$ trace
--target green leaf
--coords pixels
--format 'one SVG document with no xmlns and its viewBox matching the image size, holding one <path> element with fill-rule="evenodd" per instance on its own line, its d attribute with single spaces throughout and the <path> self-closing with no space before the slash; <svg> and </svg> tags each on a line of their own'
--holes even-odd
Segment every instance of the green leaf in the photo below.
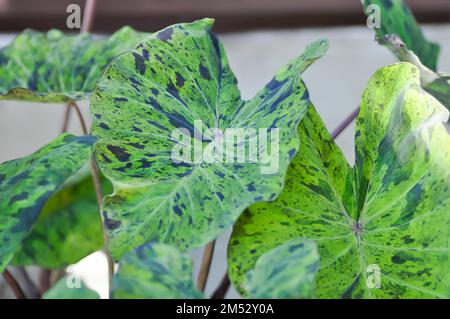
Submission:
<svg viewBox="0 0 450 319">
<path fill-rule="evenodd" d="M 140 247 L 124 255 L 119 264 L 119 269 L 113 280 L 113 298 L 118 299 L 204 299 L 203 295 L 195 286 L 192 279 L 192 264 L 190 259 L 187 255 L 181 254 L 176 248 L 160 243 L 151 243 Z"/>
<path fill-rule="evenodd" d="M 320 267 L 316 277 L 316 298 L 411 298 L 450 297 L 450 260 L 449 256 L 450 220 L 450 136 L 446 130 L 448 111 L 420 87 L 419 72 L 411 63 L 400 63 L 378 70 L 370 81 L 362 98 L 361 109 L 356 125 L 356 164 L 352 170 L 312 106 L 301 123 L 298 130 L 302 148 L 289 167 L 285 189 L 273 203 L 257 204 L 249 208 L 249 213 L 243 214 L 236 224 L 229 245 L 229 273 L 232 281 L 240 290 L 245 273 L 253 269 L 258 257 L 267 251 L 299 237 L 315 240 L 319 247 Z M 378 266 L 381 273 L 381 287 L 376 289 L 376 270 Z"/>
<path fill-rule="evenodd" d="M 247 272 L 244 278 L 243 285 L 243 290 L 248 292 L 248 297 L 252 298 L 263 299 L 310 298 L 314 296 L 314 283 L 315 275 L 319 267 L 319 256 L 317 246 L 313 241 L 302 238 L 296 238 L 281 245 L 261 255 L 256 262 L 254 268 Z"/>
<path fill-rule="evenodd" d="M 286 66 L 250 101 L 243 101 L 221 44 L 211 31 L 212 19 L 203 19 L 193 23 L 173 25 L 148 37 L 134 50 L 120 55 L 106 71 L 92 97 L 93 134 L 101 138 L 95 150 L 97 160 L 103 173 L 114 185 L 114 194 L 105 198 L 104 204 L 106 223 L 110 236 L 110 249 L 114 257 L 119 258 L 122 254 L 150 241 L 156 241 L 172 244 L 181 250 L 201 246 L 215 238 L 232 224 L 246 207 L 254 202 L 274 199 L 281 190 L 289 161 L 299 148 L 296 130 L 309 102 L 309 96 L 300 76 L 307 67 L 324 54 L 328 46 L 327 41 L 319 41 L 307 48 L 304 54 Z M 204 128 L 218 128 L 223 132 L 229 128 L 258 129 L 278 128 L 280 151 L 277 171 L 270 174 L 261 174 L 264 163 L 208 163 L 204 161 L 193 163 L 182 161 L 178 164 L 170 157 L 177 142 L 171 135 L 178 127 L 195 133 Z M 201 147 L 213 145 L 204 136 L 202 141 L 191 138 L 185 137 Z M 202 120 L 202 128 L 195 127 L 195 120 Z M 275 134 L 266 134 L 275 143 Z"/>
<path fill-rule="evenodd" d="M 0 273 L 11 260 L 13 256 L 21 247 L 23 240 L 29 233 L 37 219 L 42 208 L 48 199 L 64 181 L 77 172 L 84 163 L 90 158 L 95 138 L 91 136 L 78 137 L 68 134 L 62 134 L 56 139 L 31 155 L 18 159 L 6 162 L 0 165 Z"/>
<path fill-rule="evenodd" d="M 439 101 L 450 111 L 450 74 L 445 74 L 437 73 L 424 66 L 418 57 L 410 50 L 406 46 L 400 38 L 394 34 L 384 36 L 384 38 L 378 39 L 381 44 L 385 45 L 398 56 L 400 60 L 414 64 L 420 70 L 420 79 L 421 85 L 426 91 L 432 95 Z"/>
<path fill-rule="evenodd" d="M 424 36 L 422 31 L 410 9 L 403 0 L 361 0 L 363 4 L 365 13 L 369 16 L 374 13 L 368 7 L 371 5 L 376 5 L 381 9 L 380 18 L 381 27 L 374 29 L 378 37 L 382 38 L 387 35 L 392 34 L 396 34 L 402 39 L 406 46 L 412 50 L 428 68 L 436 70 L 440 49 L 438 44 L 427 41 Z"/>
<path fill-rule="evenodd" d="M 60 280 L 49 290 L 41 297 L 44 299 L 100 299 L 98 293 L 86 287 L 82 281 L 80 281 L 77 283 L 71 282 L 70 278 L 66 277 Z M 75 287 L 77 286 L 73 284 L 80 284 L 80 287 Z"/>
<path fill-rule="evenodd" d="M 13 263 L 17 265 L 37 265 L 48 269 L 64 267 L 77 262 L 88 255 L 102 248 L 103 242 L 102 224 L 99 213 L 92 176 L 84 171 L 79 175 L 66 182 L 46 203 L 32 231 L 23 243 L 22 249 L 15 255 Z M 102 178 L 102 192 L 109 192 L 113 189 L 108 181 Z"/>
<path fill-rule="evenodd" d="M 104 69 L 115 56 L 124 51 L 135 47 L 139 41 L 146 34 L 137 32 L 129 27 L 123 27 L 110 37 L 103 39 L 97 39 L 90 34 L 84 33 L 77 35 L 66 35 L 60 31 L 54 30 L 44 33 L 31 30 L 25 30 L 9 45 L 0 50 L 0 100 L 4 99 L 25 100 L 39 102 L 62 102 L 72 100 L 88 99 Z"/>
</svg>

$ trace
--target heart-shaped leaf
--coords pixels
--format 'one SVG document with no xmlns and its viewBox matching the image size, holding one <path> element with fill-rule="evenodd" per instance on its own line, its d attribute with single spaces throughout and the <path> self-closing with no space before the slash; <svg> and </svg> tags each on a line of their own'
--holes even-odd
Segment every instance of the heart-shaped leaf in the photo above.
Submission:
<svg viewBox="0 0 450 319">
<path fill-rule="evenodd" d="M 86 287 L 84 283 L 78 278 L 74 277 L 64 277 L 58 281 L 55 285 L 42 296 L 43 299 L 99 299 L 100 297 L 98 293 Z"/>
<path fill-rule="evenodd" d="M 314 296 L 315 281 L 315 275 L 319 267 L 319 256 L 317 246 L 314 241 L 302 238 L 296 238 L 281 245 L 262 254 L 255 263 L 254 268 L 247 272 L 244 278 L 242 290 L 248 292 L 248 297 L 259 299 L 263 299 L 310 298 Z"/>
<path fill-rule="evenodd" d="M 214 239 L 234 222 L 246 207 L 255 202 L 274 199 L 281 190 L 289 161 L 299 149 L 296 129 L 309 103 L 309 96 L 300 76 L 307 67 L 324 54 L 328 46 L 326 41 L 319 41 L 307 48 L 304 54 L 286 66 L 250 101 L 243 101 L 221 44 L 211 31 L 212 19 L 203 19 L 193 23 L 173 25 L 148 37 L 136 49 L 120 55 L 109 67 L 100 81 L 91 101 L 91 112 L 93 116 L 93 134 L 101 138 L 96 148 L 96 158 L 103 173 L 114 185 L 114 194 L 105 198 L 104 205 L 106 225 L 109 229 L 111 252 L 116 258 L 144 243 L 154 241 L 169 243 L 182 250 L 203 245 Z M 242 146 L 247 150 L 250 131 L 259 132 L 258 160 L 254 162 L 240 160 L 231 149 L 226 158 L 213 145 L 219 145 L 222 137 L 240 130 L 245 132 L 237 141 L 231 138 L 231 147 Z M 178 146 L 192 144 L 195 154 L 214 147 L 213 160 L 185 161 L 173 155 Z M 200 136 L 204 127 L 217 130 L 210 137 Z M 265 151 L 271 155 L 270 162 L 262 155 Z M 180 132 L 184 133 L 182 141 L 174 137 Z M 183 154 L 193 155 L 190 149 Z M 267 135 L 261 139 L 261 131 Z"/>
<path fill-rule="evenodd" d="M 389 34 L 396 34 L 401 38 L 408 48 L 412 50 L 429 69 L 436 70 L 440 49 L 439 45 L 426 40 L 421 29 L 416 20 L 413 14 L 407 5 L 403 0 L 361 0 L 366 14 L 377 21 L 380 25 L 373 24 L 375 32 L 380 39 Z"/>
<path fill-rule="evenodd" d="M 192 264 L 190 259 L 187 255 L 181 254 L 176 248 L 160 243 L 151 243 L 140 247 L 124 255 L 119 264 L 119 269 L 113 280 L 113 298 L 120 299 L 203 299 L 204 297 L 202 293 L 196 289 L 192 279 Z"/>
<path fill-rule="evenodd" d="M 316 298 L 411 298 L 450 297 L 450 260 L 449 256 L 450 220 L 450 137 L 443 122 L 447 121 L 448 111 L 420 87 L 419 70 L 410 63 L 400 63 L 378 70 L 370 81 L 362 99 L 356 134 L 356 164 L 352 170 L 312 106 L 299 127 L 301 150 L 291 163 L 284 190 L 274 202 L 255 204 L 236 223 L 229 247 L 229 271 L 232 282 L 240 289 L 245 273 L 253 269 L 258 257 L 267 251 L 295 238 L 304 237 L 315 240 L 319 247 L 320 267 L 316 277 Z"/>
<path fill-rule="evenodd" d="M 0 50 L 0 100 L 5 99 L 24 100 L 40 102 L 62 102 L 70 100 L 88 99 L 104 69 L 115 56 L 124 51 L 135 47 L 139 40 L 143 38 L 145 34 L 137 32 L 129 27 L 124 27 L 108 38 L 102 39 L 95 39 L 91 34 L 83 33 L 75 36 L 67 35 L 57 30 L 52 30 L 47 33 L 38 32 L 33 30 L 27 30 L 22 33 L 9 45 Z"/>
<path fill-rule="evenodd" d="M 6 162 L 0 165 L 0 273 L 11 260 L 13 256 L 21 247 L 23 240 L 29 233 L 47 199 L 71 176 L 76 173 L 91 156 L 95 138 L 91 136 L 78 137 L 68 134 L 62 134 L 56 139 L 31 155 L 18 159 Z"/>
<path fill-rule="evenodd" d="M 44 206 L 30 234 L 24 241 L 21 249 L 15 256 L 12 263 L 16 265 L 37 265 L 48 269 L 61 268 L 77 262 L 88 255 L 102 248 L 103 242 L 102 224 L 99 213 L 92 176 L 83 171 L 66 182 L 56 193 L 51 196 Z M 102 192 L 109 193 L 112 189 L 110 183 L 103 177 L 102 182 Z"/>
</svg>

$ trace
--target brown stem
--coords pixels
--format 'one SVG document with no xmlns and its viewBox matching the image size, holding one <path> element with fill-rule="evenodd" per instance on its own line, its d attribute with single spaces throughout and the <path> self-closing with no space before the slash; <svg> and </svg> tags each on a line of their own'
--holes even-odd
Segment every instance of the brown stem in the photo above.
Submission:
<svg viewBox="0 0 450 319">
<path fill-rule="evenodd" d="M 22 266 L 20 266 L 16 268 L 17 273 L 19 274 L 22 279 L 23 284 L 28 296 L 33 299 L 40 299 L 41 295 L 38 289 L 35 284 L 31 279 L 28 274 L 27 270 Z"/>
<path fill-rule="evenodd" d="M 226 271 L 224 276 L 221 281 L 219 285 L 214 292 L 211 297 L 211 299 L 224 299 L 229 289 L 231 283 L 228 275 L 228 271 Z"/>
<path fill-rule="evenodd" d="M 213 255 L 214 254 L 215 240 L 214 240 L 205 246 L 200 270 L 197 281 L 197 285 L 199 289 L 199 290 L 204 291 L 206 286 L 207 281 L 209 274 L 211 264 Z"/>
<path fill-rule="evenodd" d="M 358 108 L 351 113 L 335 130 L 333 130 L 332 134 L 332 138 L 335 139 L 350 125 L 357 116 L 359 114 L 360 108 L 359 106 Z"/>
<path fill-rule="evenodd" d="M 71 111 L 72 108 L 71 108 L 69 104 L 67 104 L 65 108 L 63 120 L 63 124 L 61 129 L 61 133 L 63 133 L 67 132 L 70 119 Z"/>
<path fill-rule="evenodd" d="M 78 118 L 79 122 L 81 126 L 82 131 L 84 135 L 87 135 L 88 133 L 87 125 L 86 124 L 84 118 L 78 105 L 75 101 L 70 101 L 68 104 L 68 106 L 74 109 Z"/>
<path fill-rule="evenodd" d="M 41 294 L 43 294 L 50 289 L 51 285 L 51 278 L 52 270 L 48 269 L 41 269 L 39 276 L 39 290 Z"/>
<path fill-rule="evenodd" d="M 27 299 L 26 296 L 23 291 L 17 280 L 14 277 L 7 269 L 5 269 L 2 274 L 6 282 L 14 293 L 17 299 Z"/>
<path fill-rule="evenodd" d="M 81 30 L 82 33 L 91 31 L 94 19 L 95 14 L 96 2 L 95 0 L 86 0 L 86 2 L 83 15 L 83 21 L 82 25 Z"/>
</svg>

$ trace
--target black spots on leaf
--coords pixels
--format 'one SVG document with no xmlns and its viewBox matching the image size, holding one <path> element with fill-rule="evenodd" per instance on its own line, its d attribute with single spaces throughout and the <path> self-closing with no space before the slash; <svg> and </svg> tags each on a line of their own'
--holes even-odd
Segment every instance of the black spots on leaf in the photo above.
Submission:
<svg viewBox="0 0 450 319">
<path fill-rule="evenodd" d="M 157 33 L 157 38 L 165 42 L 166 42 L 172 39 L 172 36 L 174 31 L 172 27 L 169 27 Z"/>
<path fill-rule="evenodd" d="M 342 294 L 341 299 L 352 299 L 353 293 L 357 286 L 358 286 L 361 276 L 360 274 L 346 290 L 346 291 Z"/>
<path fill-rule="evenodd" d="M 154 96 L 158 96 L 159 92 L 157 89 L 153 88 L 151 88 L 151 92 Z"/>
<path fill-rule="evenodd" d="M 253 199 L 257 202 L 264 200 L 263 199 L 263 197 L 262 196 L 258 196 Z"/>
<path fill-rule="evenodd" d="M 292 159 L 296 153 L 296 149 L 290 149 L 288 152 L 289 155 L 289 159 Z"/>
<path fill-rule="evenodd" d="M 26 170 L 16 175 L 9 180 L 8 185 L 13 185 L 17 184 L 17 183 L 22 181 L 27 178 L 30 174 L 30 171 L 28 170 Z"/>
<path fill-rule="evenodd" d="M 247 190 L 250 192 L 254 192 L 256 190 L 254 186 L 254 183 L 253 182 L 247 185 Z"/>
<path fill-rule="evenodd" d="M 102 160 L 106 163 L 112 163 L 112 160 L 105 155 L 106 154 L 101 153 Z"/>
<path fill-rule="evenodd" d="M 128 100 L 127 98 L 121 97 L 118 97 L 114 98 L 114 101 L 117 102 L 127 102 Z"/>
<path fill-rule="evenodd" d="M 143 132 L 139 127 L 133 126 L 132 125 L 132 130 L 136 132 Z"/>
<path fill-rule="evenodd" d="M 1 173 L 0 174 L 0 183 L 2 183 L 2 182 L 6 177 L 6 175 Z"/>
<path fill-rule="evenodd" d="M 392 8 L 393 4 L 391 0 L 381 0 L 382 3 L 384 7 L 388 10 L 390 10 Z"/>
<path fill-rule="evenodd" d="M 412 239 L 410 235 L 409 235 L 402 237 L 403 242 L 406 244 L 410 244 L 414 242 L 415 240 L 413 238 Z"/>
<path fill-rule="evenodd" d="M 146 103 L 150 105 L 154 108 L 159 111 L 163 111 L 162 107 L 161 106 L 155 98 L 151 96 L 151 97 L 147 98 L 149 99 L 144 100 L 145 102 Z"/>
<path fill-rule="evenodd" d="M 265 88 L 271 91 L 279 90 L 278 89 L 286 82 L 284 81 L 278 81 L 275 76 L 266 84 Z"/>
<path fill-rule="evenodd" d="M 199 70 L 200 74 L 204 79 L 209 81 L 210 79 L 211 81 L 211 76 L 209 71 L 206 67 L 201 64 L 200 63 Z"/>
<path fill-rule="evenodd" d="M 251 255 L 252 254 L 256 254 L 257 250 L 255 249 L 253 249 L 249 251 Z"/>
<path fill-rule="evenodd" d="M 178 90 L 174 84 L 175 83 L 170 82 L 167 86 L 167 88 L 166 89 L 169 94 L 175 98 L 182 104 L 187 107 L 186 103 L 181 98 Z"/>
<path fill-rule="evenodd" d="M 297 250 L 304 247 L 304 244 L 302 243 L 299 244 L 290 246 L 289 248 L 289 252 L 292 253 Z"/>
<path fill-rule="evenodd" d="M 189 225 L 192 225 L 193 223 L 193 221 L 192 216 L 189 216 Z"/>
<path fill-rule="evenodd" d="M 142 56 L 147 62 L 149 59 L 149 53 L 147 49 L 143 49 L 142 52 Z"/>
<path fill-rule="evenodd" d="M 133 52 L 133 54 L 135 62 L 135 66 L 138 71 L 141 75 L 145 74 L 146 68 L 145 64 L 145 60 L 143 56 L 142 56 L 136 52 Z"/>
<path fill-rule="evenodd" d="M 99 126 L 99 127 L 105 130 L 110 130 L 110 127 L 104 123 L 101 123 L 97 125 Z"/>
<path fill-rule="evenodd" d="M 27 199 L 29 194 L 26 192 L 22 192 L 19 194 L 15 195 L 10 199 L 9 204 L 10 205 L 14 204 L 15 202 Z"/>
<path fill-rule="evenodd" d="M 176 72 L 176 84 L 178 87 L 182 87 L 184 85 L 185 81 L 184 77 L 178 72 Z"/>
<path fill-rule="evenodd" d="M 269 198 L 269 201 L 271 201 L 275 199 L 277 195 L 278 194 L 272 193 Z"/>
<path fill-rule="evenodd" d="M 147 122 L 153 126 L 154 126 L 164 131 L 169 131 L 168 128 L 167 128 L 163 126 L 157 122 L 152 120 L 147 120 Z"/>
<path fill-rule="evenodd" d="M 392 257 L 391 260 L 393 263 L 398 264 L 404 264 L 407 260 L 401 257 L 401 256 L 396 255 Z"/>
<path fill-rule="evenodd" d="M 102 115 L 101 117 L 101 114 L 94 114 L 95 118 L 97 119 L 101 119 Z"/>
<path fill-rule="evenodd" d="M 152 166 L 153 164 L 153 163 L 148 161 L 144 159 L 140 159 L 139 162 L 141 164 L 141 168 L 148 168 Z"/>
<path fill-rule="evenodd" d="M 215 175 L 221 178 L 224 178 L 225 176 L 225 174 L 219 171 L 215 170 L 214 173 Z"/>
<path fill-rule="evenodd" d="M 8 59 L 5 54 L 4 54 L 0 52 L 0 66 L 5 65 L 7 64 L 8 60 Z"/>
<path fill-rule="evenodd" d="M 132 142 L 133 143 L 129 143 L 127 144 L 135 148 L 140 149 L 144 149 L 145 147 L 146 146 L 138 143 Z"/>
<path fill-rule="evenodd" d="M 216 192 L 217 197 L 218 197 L 221 202 L 223 201 L 224 197 L 223 193 L 219 192 Z"/>
<path fill-rule="evenodd" d="M 181 178 L 182 177 L 189 176 L 192 172 L 192 170 L 188 170 L 188 171 L 181 173 L 177 173 L 176 175 Z"/>
<path fill-rule="evenodd" d="M 129 161 L 131 155 L 124 150 L 123 148 L 116 146 L 112 145 L 108 145 L 107 148 L 112 154 L 114 154 L 117 159 L 122 162 L 126 162 Z"/>
<path fill-rule="evenodd" d="M 118 229 L 116 228 L 120 227 L 121 223 L 120 221 L 114 220 L 109 218 L 107 213 L 104 210 L 103 214 L 104 218 L 104 223 L 107 228 L 107 229 L 111 230 Z"/>
<path fill-rule="evenodd" d="M 310 97 L 309 92 L 306 88 L 304 91 L 301 99 L 304 100 L 310 100 Z"/>
<path fill-rule="evenodd" d="M 181 209 L 177 206 L 173 206 L 172 208 L 174 213 L 181 217 L 183 214 Z"/>
</svg>

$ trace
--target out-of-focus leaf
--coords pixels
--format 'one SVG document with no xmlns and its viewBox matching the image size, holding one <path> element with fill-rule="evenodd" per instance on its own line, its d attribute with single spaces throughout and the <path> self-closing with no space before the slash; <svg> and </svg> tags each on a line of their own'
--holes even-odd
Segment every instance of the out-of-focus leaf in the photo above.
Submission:
<svg viewBox="0 0 450 319">
<path fill-rule="evenodd" d="M 199 299 L 204 298 L 203 294 L 197 290 L 192 279 L 192 264 L 189 257 L 181 253 L 175 248 L 164 244 L 156 243 L 151 243 L 140 247 L 124 255 L 119 264 L 119 269 L 113 281 L 113 298 L 118 299 Z"/>
<path fill-rule="evenodd" d="M 440 49 L 439 45 L 426 40 L 421 29 L 416 20 L 413 14 L 407 5 L 403 0 L 361 0 L 367 15 L 375 14 L 374 13 L 369 6 L 376 5 L 381 10 L 379 18 L 381 23 L 380 28 L 373 28 L 380 39 L 389 34 L 396 34 L 401 38 L 408 48 L 412 50 L 429 69 L 436 70 Z M 395 51 L 392 52 L 397 55 Z"/>
<path fill-rule="evenodd" d="M 91 156 L 93 145 L 96 139 L 91 136 L 84 136 L 78 137 L 68 134 L 62 134 L 56 139 L 31 155 L 18 159 L 9 161 L 0 165 L 0 273 L 11 260 L 14 254 L 21 248 L 23 241 L 30 232 L 37 219 L 42 208 L 50 196 L 71 176 L 76 173 Z"/>
<path fill-rule="evenodd" d="M 76 35 L 67 35 L 58 30 L 52 30 L 46 33 L 39 32 L 32 30 L 25 30 L 10 44 L 0 50 L 0 100 L 24 100 L 38 102 L 62 102 L 70 100 L 88 99 L 104 69 L 115 56 L 124 51 L 135 47 L 146 34 L 134 31 L 131 27 L 123 27 L 110 37 L 103 39 L 97 39 L 87 33 Z"/>
<path fill-rule="evenodd" d="M 86 287 L 84 283 L 80 280 L 75 280 L 76 278 L 64 277 L 58 281 L 55 285 L 42 296 L 43 299 L 100 299 L 98 293 Z M 79 285 L 79 287 L 76 286 Z"/>
<path fill-rule="evenodd" d="M 92 176 L 83 171 L 80 176 L 65 183 L 62 188 L 52 195 L 45 205 L 30 235 L 24 240 L 22 248 L 15 256 L 13 263 L 17 265 L 36 265 L 46 268 L 61 268 L 77 262 L 88 255 L 102 248 L 103 244 L 103 238 L 102 225 L 95 193 Z M 109 193 L 112 189 L 111 184 L 103 177 L 102 182 L 102 192 Z"/>
<path fill-rule="evenodd" d="M 252 298 L 263 299 L 310 298 L 314 296 L 315 281 L 315 275 L 319 267 L 319 256 L 316 244 L 311 240 L 301 238 L 297 238 L 287 242 L 261 255 L 256 262 L 254 268 L 247 272 L 243 281 L 243 290 L 248 292 L 248 297 Z"/>
</svg>

